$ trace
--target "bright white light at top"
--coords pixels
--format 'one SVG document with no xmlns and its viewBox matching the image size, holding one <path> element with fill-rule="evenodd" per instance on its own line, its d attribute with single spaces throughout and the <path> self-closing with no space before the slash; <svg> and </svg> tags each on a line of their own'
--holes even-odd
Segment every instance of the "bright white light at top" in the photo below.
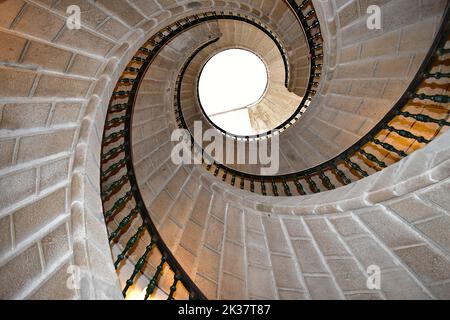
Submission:
<svg viewBox="0 0 450 320">
<path fill-rule="evenodd" d="M 231 49 L 222 52 L 216 55 L 208 61 L 203 70 L 199 82 L 199 95 L 202 106 L 205 112 L 210 118 L 213 121 L 223 129 L 231 133 L 242 135 L 253 134 L 250 124 L 247 110 L 240 112 L 231 113 L 227 116 L 221 113 L 228 112 L 253 105 L 262 97 L 266 89 L 268 80 L 266 66 L 259 57 L 248 51 L 240 49 Z"/>
</svg>

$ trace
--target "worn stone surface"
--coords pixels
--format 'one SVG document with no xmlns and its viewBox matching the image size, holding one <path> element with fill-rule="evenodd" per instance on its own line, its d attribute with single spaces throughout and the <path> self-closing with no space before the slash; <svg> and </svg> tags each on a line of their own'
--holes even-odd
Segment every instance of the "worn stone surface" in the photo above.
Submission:
<svg viewBox="0 0 450 320">
<path fill-rule="evenodd" d="M 196 168 L 174 166 L 170 160 L 170 131 L 174 128 L 171 86 L 174 72 L 198 44 L 194 40 L 208 40 L 210 33 L 219 32 L 216 25 L 204 32 L 193 31 L 190 36 L 168 46 L 155 68 L 150 71 L 138 97 L 133 132 L 140 188 L 152 217 L 183 267 L 209 298 L 234 299 L 380 299 L 449 298 L 449 177 L 443 166 L 433 174 L 443 181 L 428 179 L 405 181 L 431 168 L 435 154 L 448 159 L 448 135 L 430 145 L 429 157 L 417 152 L 419 159 L 387 168 L 385 174 L 367 178 L 345 189 L 303 198 L 292 198 L 286 207 L 283 198 L 262 198 L 227 186 Z M 117 78 L 131 57 L 152 33 L 178 16 L 203 10 L 194 3 L 187 4 L 175 1 L 37 1 L 7 0 L 0 3 L 0 39 L 5 45 L 0 51 L 0 260 L 1 298 L 66 299 L 85 297 L 91 291 L 85 286 L 78 293 L 67 288 L 67 268 L 72 264 L 85 267 L 96 287 L 109 282 L 112 292 L 109 298 L 121 298 L 117 275 L 114 270 L 102 212 L 99 183 L 99 157 L 106 107 Z M 358 140 L 385 114 L 406 88 L 430 45 L 446 1 L 397 1 L 335 0 L 336 8 L 321 12 L 330 23 L 323 30 L 326 46 L 327 63 L 322 73 L 327 83 L 300 122 L 286 133 L 290 143 L 281 142 L 282 170 L 289 171 L 300 170 L 324 162 Z M 215 1 L 216 8 L 230 8 L 261 17 L 284 39 L 292 72 L 289 95 L 300 95 L 306 83 L 305 72 L 309 66 L 306 45 L 294 17 L 282 1 L 246 1 L 238 7 L 237 2 Z M 276 61 L 274 54 L 262 39 L 245 32 L 236 33 L 230 23 L 227 30 L 229 45 L 239 42 L 257 45 L 268 61 Z M 370 3 L 382 6 L 384 28 L 380 31 L 367 31 L 365 10 Z M 64 24 L 65 7 L 71 3 L 82 6 L 82 30 L 68 30 Z M 377 263 L 383 270 L 381 291 L 370 292 L 366 286 L 366 267 Z M 161 257 L 155 252 L 150 258 L 146 275 L 153 272 Z M 126 262 L 133 264 L 145 246 L 141 243 Z M 133 234 L 142 221 L 136 219 L 125 235 Z M 115 227 L 124 214 L 113 217 Z M 206 2 L 202 6 L 207 9 L 212 3 Z M 150 241 L 147 233 L 141 241 Z M 284 72 L 271 73 L 275 78 Z"/>
</svg>

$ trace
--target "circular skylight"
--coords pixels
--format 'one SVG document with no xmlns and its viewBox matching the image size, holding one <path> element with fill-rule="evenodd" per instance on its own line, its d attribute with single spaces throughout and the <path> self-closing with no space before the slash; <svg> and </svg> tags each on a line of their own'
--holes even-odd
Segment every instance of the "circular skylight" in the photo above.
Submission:
<svg viewBox="0 0 450 320">
<path fill-rule="evenodd" d="M 266 66 L 258 56 L 246 50 L 238 49 L 231 49 L 223 51 L 212 57 L 204 67 L 199 80 L 199 97 L 204 111 L 211 121 L 223 130 L 236 135 L 253 135 L 255 133 L 251 126 L 247 108 L 259 101 L 265 93 L 267 86 L 268 78 Z"/>
</svg>

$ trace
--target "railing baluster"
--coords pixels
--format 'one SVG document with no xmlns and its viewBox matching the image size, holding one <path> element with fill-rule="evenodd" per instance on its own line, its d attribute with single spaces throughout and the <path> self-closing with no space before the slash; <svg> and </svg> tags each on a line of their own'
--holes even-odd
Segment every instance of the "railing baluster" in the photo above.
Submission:
<svg viewBox="0 0 450 320">
<path fill-rule="evenodd" d="M 120 234 L 120 232 L 124 230 L 129 224 L 137 215 L 139 213 L 139 209 L 137 208 L 135 208 L 131 210 L 130 214 L 123 218 L 116 229 L 110 234 L 109 241 L 117 241 L 117 239 Z"/>
<path fill-rule="evenodd" d="M 380 146 L 386 150 L 394 153 L 400 156 L 401 157 L 407 157 L 407 154 L 403 151 L 397 149 L 389 143 L 383 142 L 377 139 L 375 139 L 374 138 L 373 143 Z"/>
<path fill-rule="evenodd" d="M 394 132 L 399 135 L 406 138 L 411 139 L 413 139 L 419 142 L 420 143 L 428 143 L 431 141 L 429 140 L 424 138 L 424 137 L 413 134 L 405 130 L 396 129 L 396 128 L 389 125 L 386 125 L 386 129 L 390 131 L 390 132 Z"/>
<path fill-rule="evenodd" d="M 124 115 L 126 116 L 123 116 L 111 119 L 111 120 L 106 121 L 105 126 L 106 129 L 110 129 L 114 127 L 116 127 L 121 124 L 125 122 L 128 118 L 128 116 Z"/>
<path fill-rule="evenodd" d="M 314 193 L 319 193 L 320 191 L 320 190 L 317 186 L 317 185 L 314 181 L 310 176 L 306 176 L 305 178 L 309 186 L 311 191 Z"/>
<path fill-rule="evenodd" d="M 272 181 L 272 189 L 273 195 L 277 197 L 278 195 L 279 197 L 278 188 L 275 181 L 273 179 Z"/>
<path fill-rule="evenodd" d="M 113 194 L 121 189 L 125 184 L 128 180 L 128 178 L 127 174 L 124 174 L 121 178 L 110 185 L 107 189 L 102 192 L 101 196 L 103 200 L 104 201 L 108 201 Z"/>
<path fill-rule="evenodd" d="M 338 177 L 340 178 L 345 185 L 347 185 L 351 183 L 351 181 L 345 174 L 345 173 L 338 168 L 337 165 L 334 164 L 333 167 L 333 169 Z"/>
<path fill-rule="evenodd" d="M 117 213 L 120 208 L 121 210 L 132 197 L 132 192 L 130 191 L 128 191 L 124 196 L 120 198 L 116 201 L 111 209 L 107 211 L 104 215 L 105 220 L 109 219 L 111 217 Z"/>
<path fill-rule="evenodd" d="M 178 282 L 181 280 L 181 275 L 177 274 L 174 275 L 174 280 L 172 286 L 170 288 L 170 292 L 167 300 L 173 300 L 173 297 L 176 291 Z"/>
<path fill-rule="evenodd" d="M 378 166 L 382 168 L 386 168 L 387 167 L 386 163 L 380 160 L 374 155 L 361 149 L 360 148 L 359 153 L 362 155 L 372 162 L 377 164 Z"/>
<path fill-rule="evenodd" d="M 413 118 L 418 121 L 420 122 L 429 123 L 433 123 L 437 124 L 442 127 L 445 126 L 450 126 L 450 122 L 446 121 L 446 119 L 435 119 L 427 115 L 421 114 L 413 114 L 409 112 L 405 111 L 404 112 L 400 112 L 400 116 L 401 115 L 407 118 Z"/>
<path fill-rule="evenodd" d="M 292 196 L 292 194 L 290 190 L 289 186 L 286 181 L 287 180 L 283 180 L 283 185 L 286 196 Z"/>
<path fill-rule="evenodd" d="M 219 173 L 220 168 L 219 165 L 215 164 L 216 167 L 214 172 L 214 176 L 217 177 Z"/>
<path fill-rule="evenodd" d="M 344 161 L 349 164 L 351 168 L 355 170 L 364 177 L 368 177 L 369 176 L 367 172 L 362 169 L 359 165 L 349 159 L 348 159 Z"/>
<path fill-rule="evenodd" d="M 116 163 L 115 163 L 110 166 L 105 170 L 101 172 L 101 177 L 102 181 L 105 181 L 116 174 L 119 170 L 126 166 L 126 159 L 121 159 L 121 160 Z"/>
<path fill-rule="evenodd" d="M 266 188 L 264 180 L 261 180 L 261 191 L 264 196 L 268 195 L 267 194 Z"/>
<path fill-rule="evenodd" d="M 124 260 L 126 255 L 135 245 L 145 229 L 145 225 L 143 223 L 138 229 L 134 235 L 130 238 L 122 252 L 119 254 L 114 264 L 115 269 L 117 269 L 120 263 L 120 262 Z"/>
<path fill-rule="evenodd" d="M 128 280 L 126 281 L 126 285 L 122 292 L 122 293 L 126 298 L 126 294 L 129 288 L 133 285 L 136 275 L 141 271 L 145 264 L 147 259 L 148 254 L 152 251 L 154 246 L 154 242 L 152 241 L 149 245 L 148 244 L 144 253 L 139 259 L 135 265 L 135 267 L 132 274 Z"/>
<path fill-rule="evenodd" d="M 141 70 L 138 68 L 133 67 L 129 66 L 130 67 L 126 67 L 125 72 L 135 73 L 139 73 Z"/>
<path fill-rule="evenodd" d="M 127 85 L 131 85 L 135 83 L 136 81 L 135 79 L 127 78 L 122 78 L 117 81 L 121 84 Z"/>
<path fill-rule="evenodd" d="M 102 163 L 106 163 L 121 153 L 125 151 L 125 148 L 123 144 L 119 146 L 114 148 L 113 148 L 106 153 L 104 154 L 102 154 Z"/>
<path fill-rule="evenodd" d="M 297 190 L 297 192 L 301 195 L 306 195 L 306 193 L 303 186 L 300 181 L 301 180 L 295 180 L 294 182 L 296 186 Z"/>
<path fill-rule="evenodd" d="M 438 80 L 442 78 L 450 78 L 450 73 L 445 73 L 437 72 L 435 73 L 424 73 L 424 78 L 433 78 Z"/>
<path fill-rule="evenodd" d="M 160 263 L 157 267 L 155 272 L 147 287 L 145 297 L 144 299 L 147 300 L 153 293 L 157 286 L 159 279 L 158 279 L 161 272 L 166 261 L 167 260 L 165 256 L 163 255 L 161 259 Z"/>
<path fill-rule="evenodd" d="M 121 104 L 111 105 L 108 110 L 109 113 L 119 113 L 124 111 L 128 109 L 129 105 L 126 103 Z"/>
<path fill-rule="evenodd" d="M 449 103 L 450 101 L 450 97 L 445 95 L 427 95 L 422 93 L 420 94 L 411 94 L 411 98 L 415 98 L 423 101 L 424 100 L 429 100 L 438 103 Z"/>
<path fill-rule="evenodd" d="M 325 175 L 323 171 L 322 170 L 319 174 L 319 178 L 320 178 L 323 184 L 328 190 L 332 190 L 336 188 L 331 182 L 331 180 Z"/>
<path fill-rule="evenodd" d="M 222 177 L 222 181 L 226 181 L 228 172 L 228 169 L 226 168 L 225 167 L 224 172 Z"/>
</svg>

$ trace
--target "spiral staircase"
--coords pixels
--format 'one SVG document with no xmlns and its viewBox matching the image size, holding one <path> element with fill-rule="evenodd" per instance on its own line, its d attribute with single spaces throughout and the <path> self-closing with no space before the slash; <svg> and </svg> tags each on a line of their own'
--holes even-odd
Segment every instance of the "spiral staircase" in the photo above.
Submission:
<svg viewBox="0 0 450 320">
<path fill-rule="evenodd" d="M 0 299 L 450 299 L 450 239 L 449 26 L 448 0 L 402 0 L 380 1 L 355 0 L 215 1 L 135 0 L 8 0 L 0 2 L 0 37 L 5 45 L 0 51 L 0 241 Z M 254 136 L 238 136 L 224 131 L 206 117 L 198 98 L 198 80 L 205 63 L 217 53 L 230 48 L 243 48 L 262 58 L 270 78 L 265 96 L 249 111 L 253 123 L 265 132 Z M 194 136 L 195 120 L 248 150 L 261 141 L 280 140 L 280 169 L 277 175 L 261 175 L 264 164 L 228 164 L 205 151 L 205 143 Z M 199 155 L 201 165 L 173 164 L 171 132 L 179 128 L 187 130 L 189 147 Z M 75 4 L 81 8 L 82 29 L 70 31 L 65 24 L 67 6 Z M 381 6 L 383 28 L 371 30 L 366 26 L 369 4 Z M 381 287 L 374 290 L 367 285 L 371 265 L 381 270 Z"/>
</svg>

